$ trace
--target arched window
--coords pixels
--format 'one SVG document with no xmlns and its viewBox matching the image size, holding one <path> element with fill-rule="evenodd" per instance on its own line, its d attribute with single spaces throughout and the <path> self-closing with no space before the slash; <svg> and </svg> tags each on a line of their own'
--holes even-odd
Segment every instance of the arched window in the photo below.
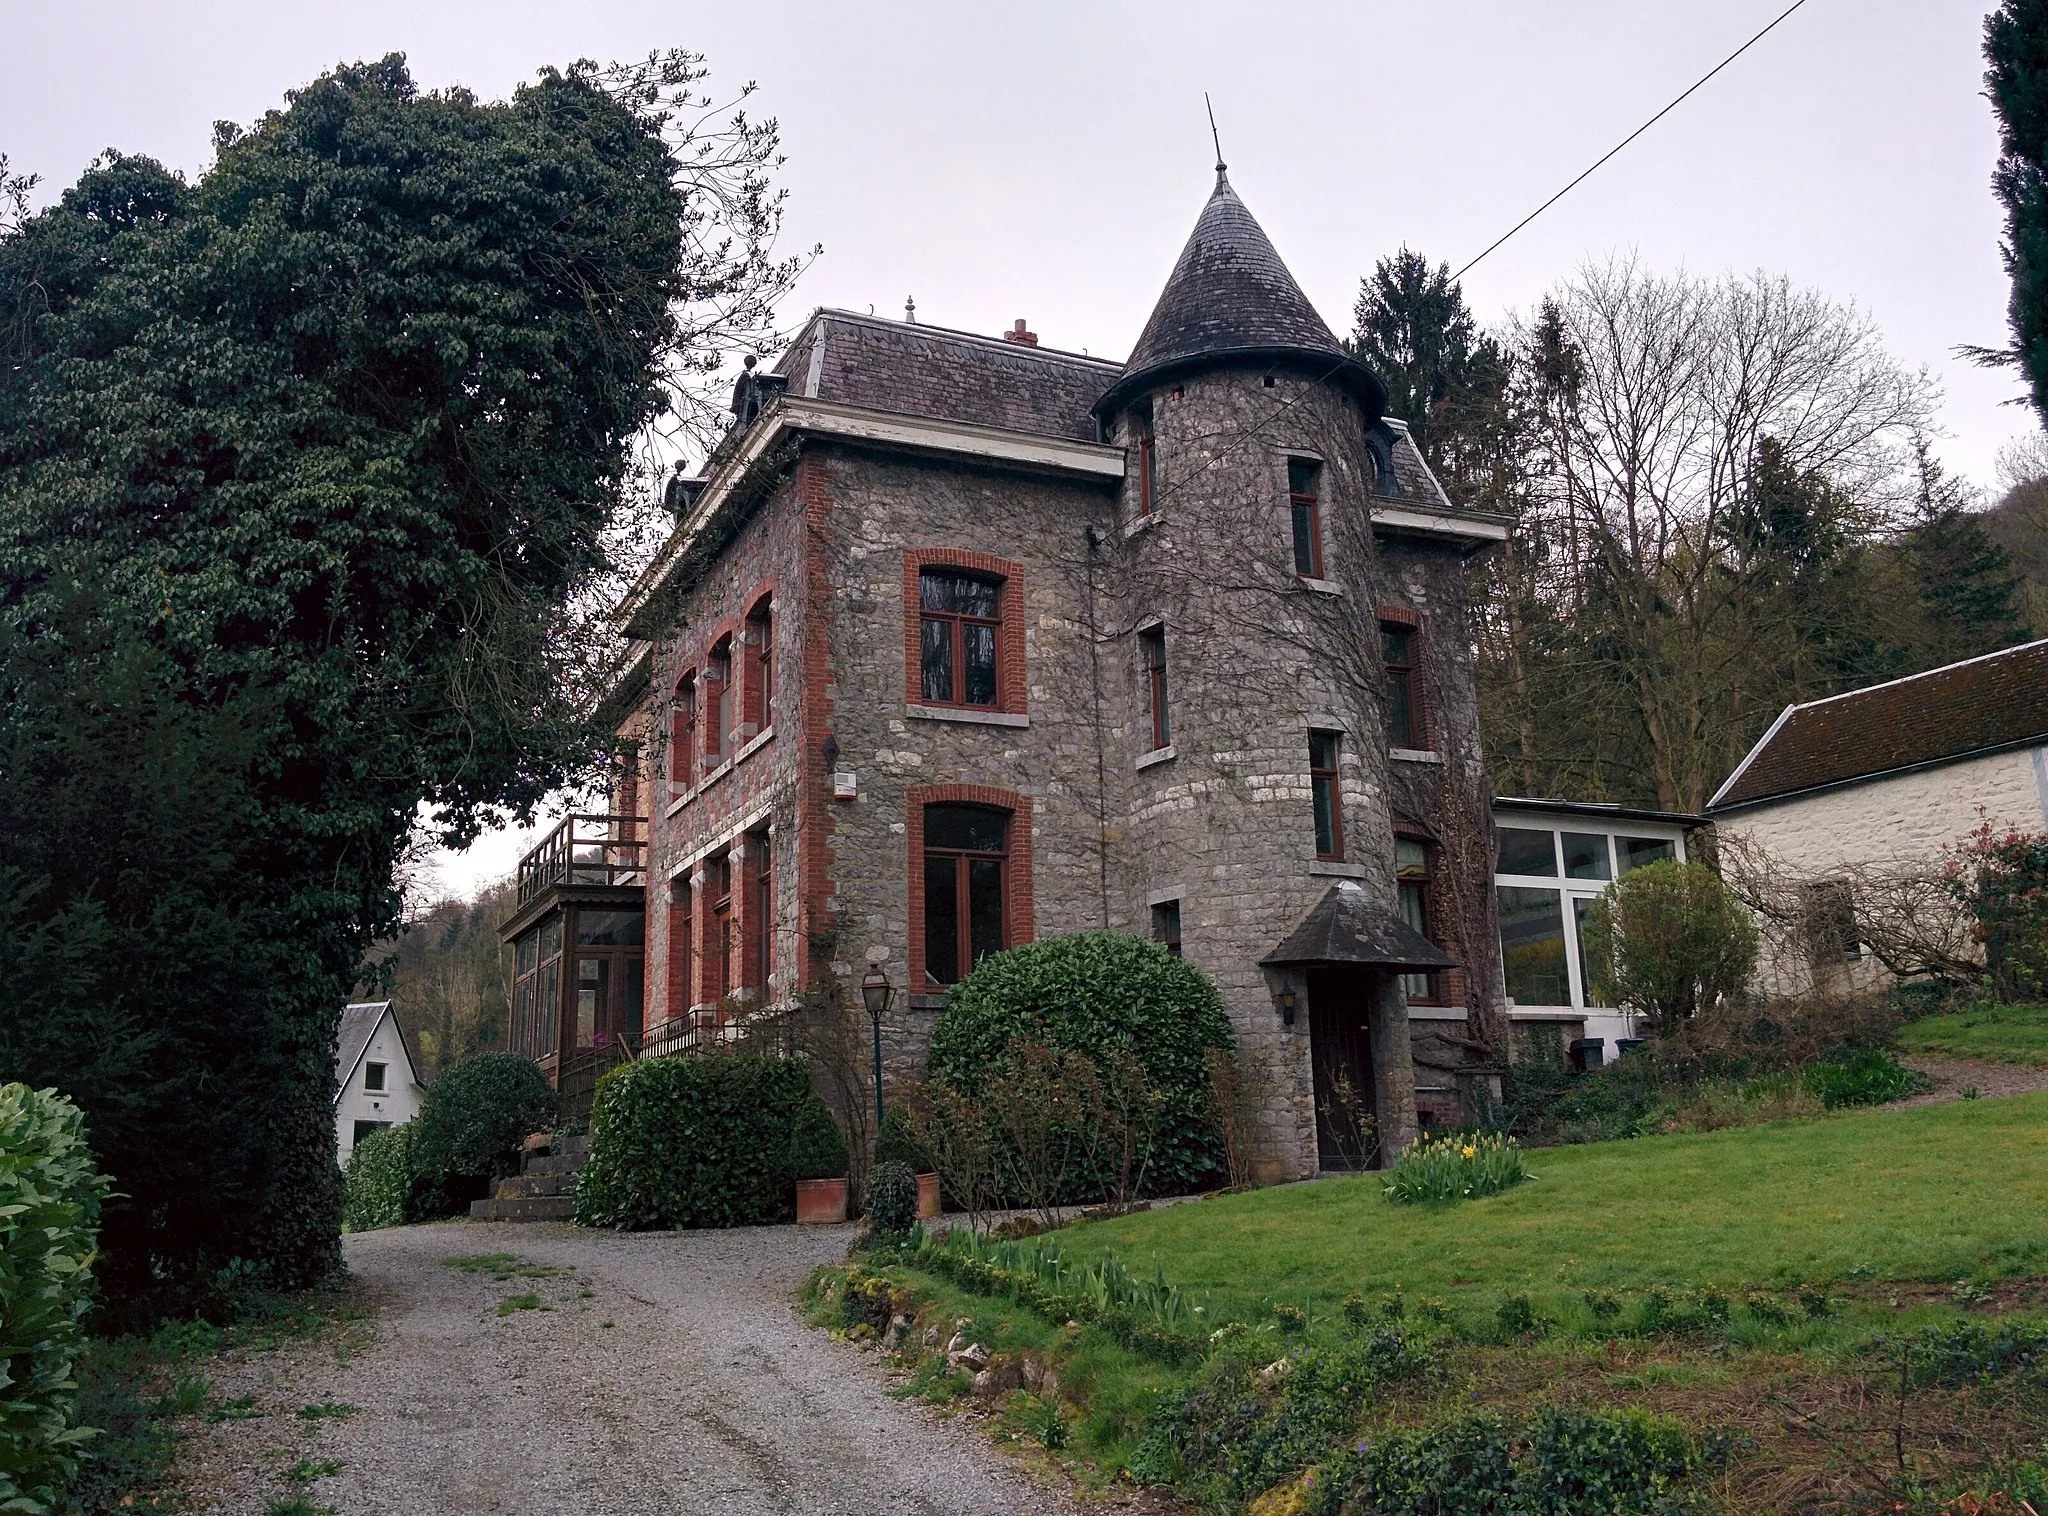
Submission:
<svg viewBox="0 0 2048 1516">
<path fill-rule="evenodd" d="M 687 790 L 694 780 L 697 736 L 697 679 L 694 670 L 680 675 L 675 687 L 671 715 L 672 725 L 669 763 L 670 779 L 674 785 Z"/>
<path fill-rule="evenodd" d="M 746 660 L 744 719 L 757 732 L 773 725 L 774 633 L 772 598 L 764 596 L 748 615 L 745 634 Z"/>
<path fill-rule="evenodd" d="M 925 806 L 923 818 L 923 856 L 924 966 L 927 983 L 932 986 L 955 984 L 990 954 L 1002 951 L 1009 941 L 1008 885 L 1010 813 L 990 806 L 938 804 Z"/>
<path fill-rule="evenodd" d="M 728 755 L 728 732 L 731 725 L 733 672 L 732 637 L 727 635 L 714 644 L 706 665 L 704 699 L 704 754 L 707 768 L 716 768 Z"/>
</svg>

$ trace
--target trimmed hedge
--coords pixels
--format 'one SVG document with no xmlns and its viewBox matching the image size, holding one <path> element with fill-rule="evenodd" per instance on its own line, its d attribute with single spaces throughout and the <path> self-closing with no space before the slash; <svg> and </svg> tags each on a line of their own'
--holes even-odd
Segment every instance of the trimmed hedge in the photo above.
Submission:
<svg viewBox="0 0 2048 1516">
<path fill-rule="evenodd" d="M 591 1153 L 577 1180 L 576 1219 L 580 1225 L 635 1230 L 756 1225 L 789 1219 L 794 1212 L 789 1140 L 796 1108 L 808 1097 L 810 1071 L 806 1060 L 739 1054 L 650 1057 L 615 1068 L 600 1079 L 593 1108 Z"/>
<path fill-rule="evenodd" d="M 91 1160 L 80 1110 L 57 1093 L 14 1083 L 0 1086 L 0 1332 L 6 1346 L 0 1381 L 0 1510 L 41 1513 L 54 1507 L 57 1487 L 77 1469 L 81 1447 L 95 1432 L 75 1424 L 77 1389 L 73 1368 L 81 1350 L 81 1320 L 91 1304 L 101 1202 L 110 1185 Z"/>
<path fill-rule="evenodd" d="M 1231 1049 L 1233 1037 L 1220 994 L 1206 975 L 1160 945 L 1128 934 L 1097 932 L 1050 938 L 993 955 L 952 988 L 932 1033 L 928 1074 L 974 1100 L 1005 1067 L 1007 1049 L 1020 1037 L 1097 1058 L 1123 1043 L 1136 1053 L 1153 1088 L 1164 1098 L 1146 1188 L 1158 1194 L 1203 1189 L 1224 1170 L 1224 1153 L 1209 1114 L 1210 1080 L 1204 1054 L 1211 1048 Z"/>
<path fill-rule="evenodd" d="M 416 1139 L 419 1129 L 415 1121 L 372 1131 L 354 1146 L 346 1173 L 346 1194 L 343 1223 L 347 1231 L 363 1231 L 402 1225 L 421 1218 L 417 1194 L 421 1179 Z"/>
</svg>

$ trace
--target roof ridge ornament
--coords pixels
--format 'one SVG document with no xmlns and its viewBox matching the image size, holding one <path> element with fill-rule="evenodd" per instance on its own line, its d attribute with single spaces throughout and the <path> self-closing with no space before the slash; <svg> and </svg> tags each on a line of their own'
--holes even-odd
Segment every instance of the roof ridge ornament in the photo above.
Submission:
<svg viewBox="0 0 2048 1516">
<path fill-rule="evenodd" d="M 1227 188 L 1226 170 L 1227 165 L 1223 158 L 1220 145 L 1220 135 L 1218 131 L 1209 94 L 1205 90 L 1204 95 L 1205 108 L 1211 128 L 1216 157 L 1215 167 L 1218 178 L 1218 189 Z"/>
</svg>

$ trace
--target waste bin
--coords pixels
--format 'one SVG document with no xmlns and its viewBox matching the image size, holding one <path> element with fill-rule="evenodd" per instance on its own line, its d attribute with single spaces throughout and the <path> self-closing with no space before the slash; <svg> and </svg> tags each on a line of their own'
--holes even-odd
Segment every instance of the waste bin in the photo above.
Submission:
<svg viewBox="0 0 2048 1516">
<path fill-rule="evenodd" d="M 1600 1067 L 1604 1062 L 1604 1051 L 1605 1039 L 1582 1037 L 1570 1040 L 1568 1052 L 1571 1066 L 1577 1072 L 1583 1072 Z"/>
</svg>

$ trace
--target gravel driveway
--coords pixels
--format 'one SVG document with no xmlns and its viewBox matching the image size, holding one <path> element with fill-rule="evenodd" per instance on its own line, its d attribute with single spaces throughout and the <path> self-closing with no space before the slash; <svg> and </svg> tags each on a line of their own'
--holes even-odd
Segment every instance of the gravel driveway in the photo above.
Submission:
<svg viewBox="0 0 2048 1516">
<path fill-rule="evenodd" d="M 339 1356 L 331 1343 L 299 1343 L 214 1367 L 218 1397 L 252 1396 L 260 1418 L 197 1426 L 181 1463 L 185 1484 L 205 1509 L 259 1516 L 270 1501 L 304 1487 L 314 1505 L 352 1516 L 430 1513 L 844 1513 L 850 1515 L 1074 1512 L 1066 1496 L 1045 1491 L 970 1428 L 889 1398 L 869 1356 L 802 1325 L 790 1298 L 814 1265 L 843 1255 L 849 1229 L 777 1227 L 720 1232 L 620 1235 L 556 1225 L 453 1222 L 352 1235 L 344 1242 L 349 1268 L 375 1312 L 374 1342 Z M 504 1253 L 556 1274 L 500 1277 L 447 1265 L 448 1258 Z M 341 1470 L 295 1488 L 283 1476 L 295 1460 L 338 1461 Z M 547 1307 L 500 1312 L 501 1303 L 529 1293 Z"/>
</svg>

